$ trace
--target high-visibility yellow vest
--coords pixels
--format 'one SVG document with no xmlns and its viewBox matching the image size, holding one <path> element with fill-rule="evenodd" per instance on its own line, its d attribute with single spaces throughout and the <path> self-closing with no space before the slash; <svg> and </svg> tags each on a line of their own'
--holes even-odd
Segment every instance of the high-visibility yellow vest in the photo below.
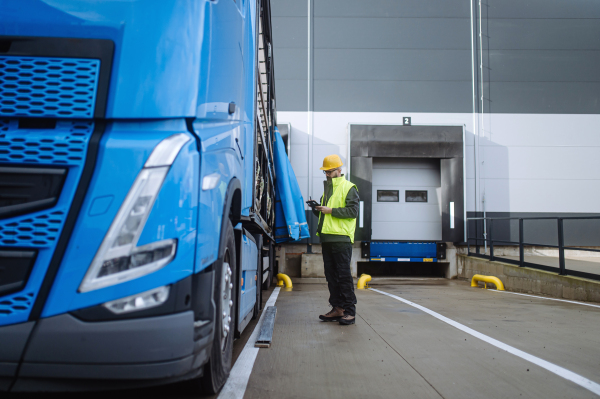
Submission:
<svg viewBox="0 0 600 399">
<path fill-rule="evenodd" d="M 332 214 L 323 214 L 324 218 L 321 233 L 325 234 L 342 235 L 348 236 L 353 244 L 356 225 L 356 219 L 341 219 L 333 217 Z M 328 199 L 327 204 L 323 204 L 326 195 L 323 196 L 321 205 L 333 208 L 341 208 L 345 207 L 346 201 L 346 197 L 351 188 L 356 186 L 356 185 L 346 180 L 344 176 L 343 176 L 332 179 L 333 188 L 331 197 Z"/>
</svg>

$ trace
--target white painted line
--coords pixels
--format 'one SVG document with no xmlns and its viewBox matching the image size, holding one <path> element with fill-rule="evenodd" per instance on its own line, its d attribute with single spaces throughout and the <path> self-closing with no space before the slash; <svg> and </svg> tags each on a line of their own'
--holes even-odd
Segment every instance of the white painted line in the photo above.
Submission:
<svg viewBox="0 0 600 399">
<path fill-rule="evenodd" d="M 600 385 L 590 380 L 571 371 L 520 350 L 474 330 L 470 328 L 422 306 L 392 294 L 387 293 L 376 289 L 370 288 L 370 290 L 393 298 L 418 309 L 458 329 L 479 339 L 543 368 L 588 390 L 600 396 Z"/>
<path fill-rule="evenodd" d="M 244 348 L 231 370 L 229 378 L 219 394 L 218 399 L 240 399 L 244 396 L 247 386 L 259 349 L 254 347 L 255 342 L 257 338 L 261 328 L 265 314 L 265 312 L 263 312 Z M 270 306 L 274 306 L 277 298 L 280 291 L 280 287 L 276 287 L 263 308 L 265 309 Z"/>
<path fill-rule="evenodd" d="M 488 291 L 493 292 L 512 294 L 536 298 L 550 300 L 563 302 L 576 304 L 593 307 L 598 308 L 600 308 L 600 305 L 595 305 L 582 302 L 566 300 L 562 299 L 545 297 L 532 295 L 513 292 L 506 291 L 490 290 Z"/>
</svg>

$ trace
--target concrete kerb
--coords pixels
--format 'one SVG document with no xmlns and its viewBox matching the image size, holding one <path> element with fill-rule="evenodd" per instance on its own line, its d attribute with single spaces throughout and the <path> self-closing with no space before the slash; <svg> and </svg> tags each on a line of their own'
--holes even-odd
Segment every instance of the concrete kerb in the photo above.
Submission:
<svg viewBox="0 0 600 399">
<path fill-rule="evenodd" d="M 305 278 L 324 278 L 324 269 L 322 257 L 322 254 L 311 254 L 303 253 L 301 257 L 301 262 L 300 277 Z"/>
<path fill-rule="evenodd" d="M 462 273 L 460 277 L 470 280 L 476 274 L 492 275 L 499 278 L 504 283 L 505 289 L 516 292 L 547 295 L 553 297 L 579 301 L 600 302 L 600 282 L 572 276 L 561 276 L 555 273 L 526 267 L 522 268 L 514 265 L 497 261 L 492 262 L 488 260 L 457 254 L 457 260 Z"/>
</svg>

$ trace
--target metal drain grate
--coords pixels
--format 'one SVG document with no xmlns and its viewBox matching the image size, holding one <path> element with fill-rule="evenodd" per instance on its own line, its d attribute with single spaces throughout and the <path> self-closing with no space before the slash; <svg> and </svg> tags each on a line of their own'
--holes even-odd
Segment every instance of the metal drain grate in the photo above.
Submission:
<svg viewBox="0 0 600 399">
<path fill-rule="evenodd" d="M 92 118 L 95 104 L 100 65 L 100 60 L 93 59 L 7 56 L 0 56 L 0 116 L 27 117 Z"/>
<path fill-rule="evenodd" d="M 51 246 L 57 239 L 66 215 L 66 211 L 62 210 L 56 210 L 41 213 L 34 217 L 22 217 L 8 223 L 0 223 L 0 245 L 12 247 L 33 247 L 37 248 Z"/>
<path fill-rule="evenodd" d="M 34 293 L 28 293 L 26 294 L 20 293 L 0 299 L 0 317 L 14 314 L 19 312 L 26 311 L 30 309 L 33 303 Z"/>
<path fill-rule="evenodd" d="M 44 164 L 78 164 L 83 163 L 86 146 L 93 130 L 93 122 L 83 121 L 58 121 L 55 129 L 50 130 L 32 129 L 18 129 L 18 120 L 0 120 L 0 162 L 15 163 Z"/>
</svg>

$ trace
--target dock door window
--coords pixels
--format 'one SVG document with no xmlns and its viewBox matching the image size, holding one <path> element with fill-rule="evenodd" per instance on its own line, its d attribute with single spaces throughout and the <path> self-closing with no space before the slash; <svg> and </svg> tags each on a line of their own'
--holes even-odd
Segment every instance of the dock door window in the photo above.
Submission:
<svg viewBox="0 0 600 399">
<path fill-rule="evenodd" d="M 405 202 L 428 202 L 428 197 L 427 192 L 426 190 L 420 191 L 412 191 L 406 190 L 405 193 Z"/>
<path fill-rule="evenodd" d="M 377 190 L 377 202 L 399 202 L 399 190 Z"/>
</svg>

